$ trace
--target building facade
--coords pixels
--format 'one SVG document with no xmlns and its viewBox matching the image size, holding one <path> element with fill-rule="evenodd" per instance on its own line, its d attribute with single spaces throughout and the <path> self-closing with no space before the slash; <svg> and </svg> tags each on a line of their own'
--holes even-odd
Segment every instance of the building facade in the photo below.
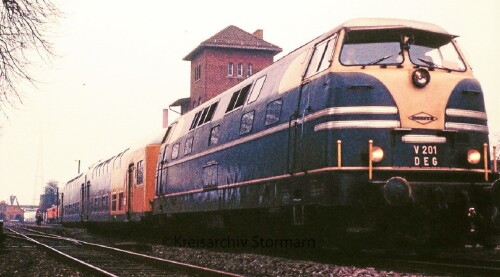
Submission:
<svg viewBox="0 0 500 277">
<path fill-rule="evenodd" d="M 1 202 L 0 203 L 0 220 L 6 222 L 11 222 L 16 221 L 23 222 L 24 220 L 24 212 L 21 208 L 17 206 L 9 205 L 4 201 L 3 201 Z"/>
<path fill-rule="evenodd" d="M 196 107 L 273 63 L 275 55 L 281 52 L 281 48 L 263 40 L 263 30 L 258 30 L 251 34 L 235 26 L 230 25 L 213 36 L 203 42 L 186 56 L 184 60 L 191 62 L 190 93 L 190 97 L 180 99 L 171 104 L 171 106 L 180 106 L 182 114 Z"/>
</svg>

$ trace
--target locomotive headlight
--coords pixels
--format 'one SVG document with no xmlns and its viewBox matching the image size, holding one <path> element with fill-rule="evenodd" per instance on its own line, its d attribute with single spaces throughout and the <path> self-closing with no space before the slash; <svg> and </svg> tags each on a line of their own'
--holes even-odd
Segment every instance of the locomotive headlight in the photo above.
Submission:
<svg viewBox="0 0 500 277">
<path fill-rule="evenodd" d="M 382 160 L 384 157 L 384 152 L 381 147 L 375 146 L 372 149 L 372 155 L 371 157 L 372 161 L 377 163 L 378 162 L 382 161 Z"/>
<path fill-rule="evenodd" d="M 481 159 L 481 155 L 479 151 L 478 150 L 472 149 L 473 150 L 469 150 L 467 154 L 467 159 L 469 163 L 474 165 L 479 163 Z"/>
<path fill-rule="evenodd" d="M 430 81 L 430 74 L 426 69 L 420 68 L 419 68 L 412 73 L 412 79 L 413 83 L 416 87 L 421 88 L 425 87 Z"/>
</svg>

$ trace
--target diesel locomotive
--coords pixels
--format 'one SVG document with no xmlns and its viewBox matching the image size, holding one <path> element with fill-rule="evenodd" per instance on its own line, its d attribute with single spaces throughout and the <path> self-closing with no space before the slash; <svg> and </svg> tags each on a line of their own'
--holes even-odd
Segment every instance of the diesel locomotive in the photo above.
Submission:
<svg viewBox="0 0 500 277">
<path fill-rule="evenodd" d="M 497 164 L 490 161 L 496 150 L 489 145 L 487 118 L 482 89 L 455 40 L 456 36 L 435 25 L 416 21 L 388 19 L 357 19 L 349 21 L 301 46 L 273 64 L 175 120 L 165 131 L 162 139 L 142 145 L 136 158 L 122 154 L 95 166 L 65 185 L 63 221 L 131 221 L 149 218 L 164 228 L 181 229 L 186 225 L 234 230 L 269 229 L 279 232 L 298 229 L 312 236 L 338 242 L 354 234 L 372 234 L 385 239 L 404 237 L 422 241 L 461 243 L 471 237 L 485 246 L 493 246 L 500 198 Z M 139 185 L 139 176 L 150 181 Z"/>
</svg>

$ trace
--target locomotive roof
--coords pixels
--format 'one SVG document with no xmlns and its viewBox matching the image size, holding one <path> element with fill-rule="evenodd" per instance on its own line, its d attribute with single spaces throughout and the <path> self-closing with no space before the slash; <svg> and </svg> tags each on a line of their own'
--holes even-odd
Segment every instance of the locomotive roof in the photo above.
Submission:
<svg viewBox="0 0 500 277">
<path fill-rule="evenodd" d="M 412 20 L 399 19 L 379 18 L 361 18 L 349 20 L 343 23 L 339 28 L 355 29 L 386 28 L 390 29 L 397 28 L 409 28 L 422 30 L 452 36 L 454 36 L 441 27 L 437 25 L 429 23 Z"/>
</svg>

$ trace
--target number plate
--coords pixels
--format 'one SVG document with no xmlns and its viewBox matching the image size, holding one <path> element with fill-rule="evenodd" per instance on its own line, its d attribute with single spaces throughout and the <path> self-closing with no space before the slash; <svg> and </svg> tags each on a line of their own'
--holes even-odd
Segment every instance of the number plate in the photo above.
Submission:
<svg viewBox="0 0 500 277">
<path fill-rule="evenodd" d="M 413 154 L 413 166 L 424 167 L 436 167 L 441 166 L 439 162 L 438 156 L 439 148 L 435 145 L 428 145 L 416 144 L 412 146 Z"/>
</svg>

